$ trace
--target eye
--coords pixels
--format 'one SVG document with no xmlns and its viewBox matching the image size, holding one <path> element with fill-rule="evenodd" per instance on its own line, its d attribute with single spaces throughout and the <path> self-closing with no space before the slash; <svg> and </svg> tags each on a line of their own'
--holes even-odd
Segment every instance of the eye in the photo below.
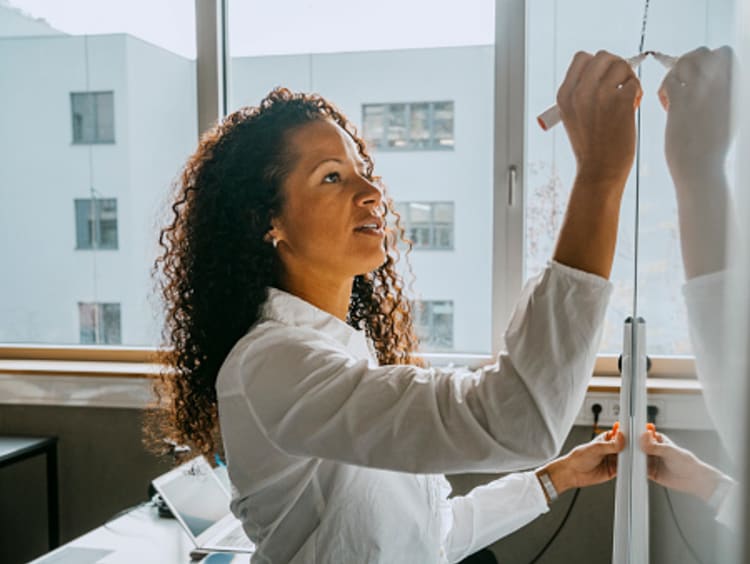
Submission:
<svg viewBox="0 0 750 564">
<path fill-rule="evenodd" d="M 328 174 L 323 178 L 323 183 L 334 183 L 340 181 L 340 174 L 337 172 L 333 172 Z"/>
</svg>

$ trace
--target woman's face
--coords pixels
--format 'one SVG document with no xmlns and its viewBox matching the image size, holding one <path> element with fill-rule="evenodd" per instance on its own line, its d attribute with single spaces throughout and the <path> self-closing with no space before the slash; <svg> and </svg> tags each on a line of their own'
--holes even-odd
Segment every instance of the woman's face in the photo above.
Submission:
<svg viewBox="0 0 750 564">
<path fill-rule="evenodd" d="M 287 276 L 291 275 L 316 277 L 335 282 L 377 269 L 385 260 L 384 238 L 385 234 L 383 196 L 381 190 L 365 178 L 366 165 L 360 156 L 356 144 L 342 128 L 331 120 L 321 120 L 305 124 L 291 133 L 289 139 L 295 164 L 286 178 L 282 188 L 285 201 L 280 216 L 274 220 L 270 235 L 278 240 L 277 250 Z"/>
</svg>

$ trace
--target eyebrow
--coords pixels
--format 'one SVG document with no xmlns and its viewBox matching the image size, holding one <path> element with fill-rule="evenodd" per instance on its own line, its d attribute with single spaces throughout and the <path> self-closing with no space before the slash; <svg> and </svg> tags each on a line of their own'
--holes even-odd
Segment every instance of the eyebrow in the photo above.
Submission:
<svg viewBox="0 0 750 564">
<path fill-rule="evenodd" d="M 340 164 L 344 164 L 343 160 L 336 158 L 330 157 L 324 159 L 320 161 L 314 166 L 310 172 L 310 176 L 319 168 L 325 164 L 329 162 L 335 162 Z M 366 171 L 368 164 L 364 161 L 359 161 L 358 163 L 362 169 Z"/>
</svg>

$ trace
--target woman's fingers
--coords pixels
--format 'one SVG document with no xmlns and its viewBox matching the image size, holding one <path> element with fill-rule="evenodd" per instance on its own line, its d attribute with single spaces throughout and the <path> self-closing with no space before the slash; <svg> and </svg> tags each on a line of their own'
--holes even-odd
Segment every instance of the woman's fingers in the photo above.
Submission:
<svg viewBox="0 0 750 564">
<path fill-rule="evenodd" d="M 566 76 L 557 94 L 557 103 L 561 110 L 565 107 L 568 110 L 570 106 L 569 103 L 572 93 L 576 87 L 584 70 L 588 64 L 594 57 L 586 52 L 580 51 L 575 54 L 566 74 Z"/>
</svg>

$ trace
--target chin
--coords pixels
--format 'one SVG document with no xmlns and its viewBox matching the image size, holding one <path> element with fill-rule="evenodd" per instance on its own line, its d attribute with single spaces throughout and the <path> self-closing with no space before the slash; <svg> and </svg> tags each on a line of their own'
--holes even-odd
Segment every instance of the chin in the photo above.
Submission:
<svg viewBox="0 0 750 564">
<path fill-rule="evenodd" d="M 384 250 L 381 251 L 371 257 L 365 262 L 363 262 L 362 267 L 357 269 L 358 270 L 357 275 L 361 275 L 369 273 L 377 269 L 383 265 L 386 261 L 386 254 Z"/>
</svg>

